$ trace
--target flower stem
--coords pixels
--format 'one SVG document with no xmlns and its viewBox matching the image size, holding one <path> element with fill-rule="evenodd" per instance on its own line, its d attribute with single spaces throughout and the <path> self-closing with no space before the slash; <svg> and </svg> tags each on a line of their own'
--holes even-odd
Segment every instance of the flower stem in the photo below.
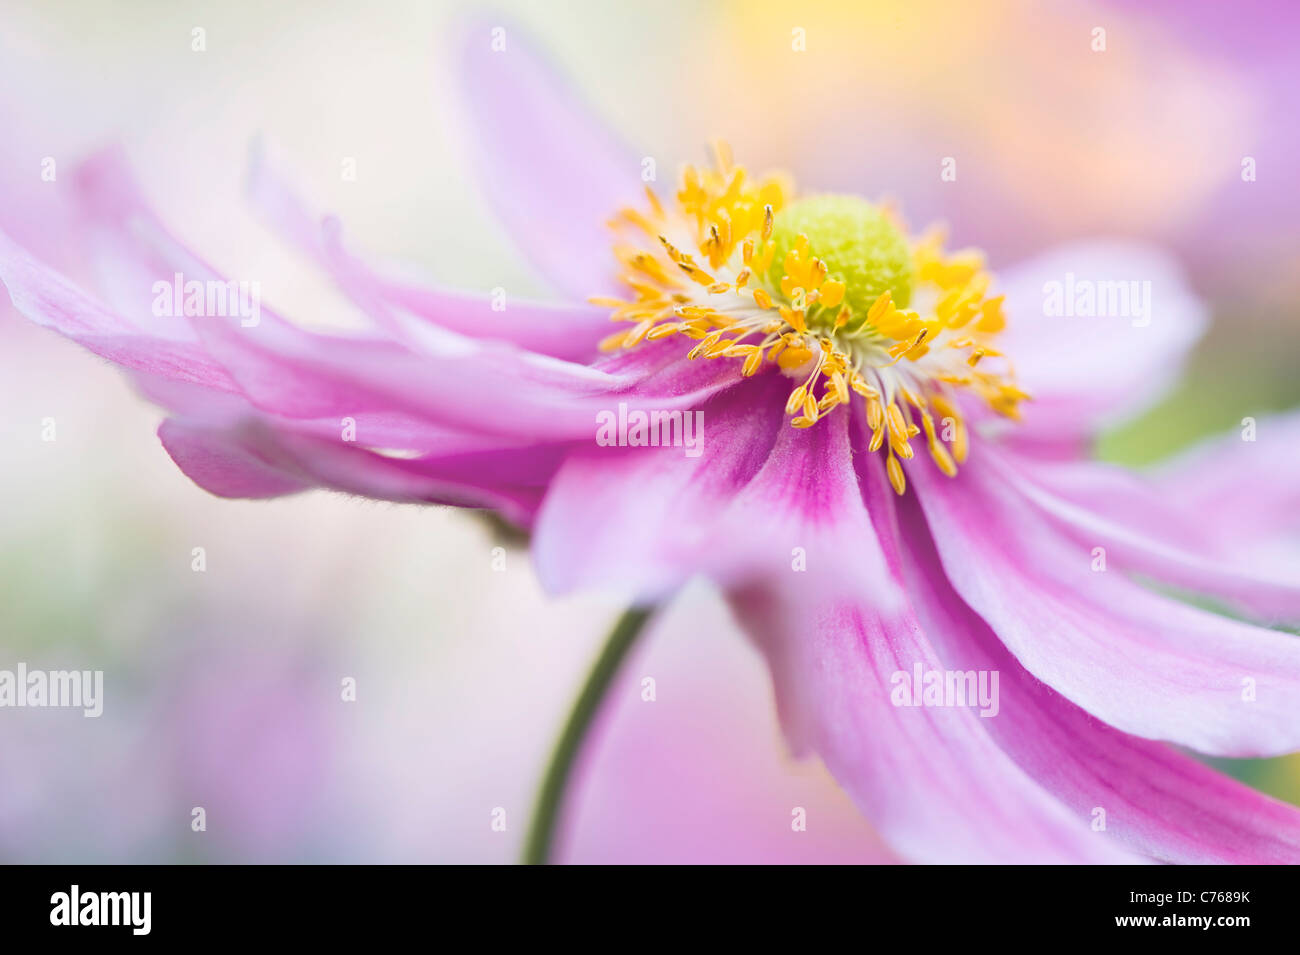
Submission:
<svg viewBox="0 0 1300 955">
<path fill-rule="evenodd" d="M 622 614 L 611 632 L 576 701 L 550 760 L 537 800 L 527 836 L 522 860 L 524 864 L 549 864 L 564 795 L 574 763 L 604 697 L 628 652 L 651 615 L 653 608 L 631 607 Z"/>
</svg>

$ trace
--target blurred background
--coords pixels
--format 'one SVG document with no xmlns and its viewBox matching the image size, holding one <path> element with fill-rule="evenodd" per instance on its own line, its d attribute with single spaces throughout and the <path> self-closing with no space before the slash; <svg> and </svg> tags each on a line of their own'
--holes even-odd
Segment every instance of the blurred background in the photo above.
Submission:
<svg viewBox="0 0 1300 955">
<path fill-rule="evenodd" d="M 1100 454 L 1145 465 L 1242 419 L 1300 404 L 1300 240 L 1294 39 L 1300 8 L 1280 3 L 813 2 L 502 2 L 491 8 L 441 2 L 4 3 L 0 17 L 0 226 L 75 276 L 82 271 L 66 189 L 79 157 L 121 143 L 152 201 L 176 232 L 227 273 L 258 277 L 267 304 L 306 323 L 348 322 L 349 310 L 241 204 L 250 145 L 257 137 L 317 207 L 340 214 L 354 248 L 375 258 L 408 262 L 448 285 L 548 295 L 486 211 L 463 147 L 456 64 L 470 14 L 544 50 L 614 130 L 666 172 L 723 134 L 748 166 L 789 168 L 805 187 L 898 198 L 913 226 L 946 220 L 955 244 L 983 246 L 996 268 L 1071 236 L 1126 235 L 1156 240 L 1179 255 L 1216 321 L 1173 396 L 1103 439 Z M 494 570 L 492 531 L 465 513 L 362 501 L 318 492 L 270 502 L 218 501 L 183 478 L 153 436 L 161 416 L 100 360 L 20 319 L 5 299 L 0 310 L 0 667 L 103 669 L 105 715 L 85 720 L 78 710 L 0 710 L 0 862 L 507 861 L 517 858 L 536 786 L 561 722 L 619 605 L 605 598 L 545 599 L 521 549 Z M 570 799 L 564 861 L 877 861 L 891 858 L 819 764 L 787 758 L 763 667 L 712 592 L 693 587 L 662 614 L 620 680 Z M 1260 789 L 1300 804 L 1300 759 L 1216 763 Z M 791 832 L 792 807 L 808 809 L 808 832 Z M 957 181 L 939 181 L 942 158 L 957 158 Z M 207 831 L 191 831 L 192 808 L 206 809 Z M 644 676 L 656 679 L 655 703 L 640 700 Z M 355 182 L 339 176 L 343 159 L 355 159 Z M 205 548 L 206 570 L 192 570 L 193 548 Z"/>
</svg>

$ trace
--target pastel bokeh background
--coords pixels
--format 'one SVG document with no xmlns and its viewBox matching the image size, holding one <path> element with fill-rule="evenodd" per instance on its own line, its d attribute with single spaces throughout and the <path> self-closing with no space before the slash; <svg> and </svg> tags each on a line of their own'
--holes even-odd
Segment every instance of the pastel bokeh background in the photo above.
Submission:
<svg viewBox="0 0 1300 955">
<path fill-rule="evenodd" d="M 4 3 L 0 28 L 0 226 L 76 276 L 85 272 L 67 189 L 78 158 L 120 142 L 167 222 L 226 272 L 259 280 L 265 302 L 308 324 L 357 320 L 239 201 L 251 144 L 257 139 L 319 208 L 339 213 L 353 246 L 471 290 L 548 295 L 485 208 L 466 152 L 458 52 L 495 25 L 542 49 L 620 135 L 657 163 L 662 178 L 722 134 L 750 167 L 784 166 L 809 187 L 897 197 L 913 224 L 946 219 L 956 243 L 984 246 L 996 267 L 1070 236 L 1137 235 L 1166 244 L 1182 258 L 1217 319 L 1176 393 L 1145 417 L 1105 437 L 1101 453 L 1140 466 L 1250 415 L 1300 404 L 1297 205 L 1296 67 L 1285 40 L 1300 18 L 1284 4 L 1150 3 L 779 3 L 503 3 L 488 11 L 458 3 Z M 517 856 L 535 787 L 575 691 L 621 601 L 612 593 L 554 601 L 542 595 L 522 550 L 493 569 L 493 531 L 463 512 L 378 504 L 319 492 L 272 502 L 223 502 L 197 489 L 174 468 L 153 435 L 160 416 L 103 362 L 21 319 L 4 301 L 0 316 L 0 666 L 103 668 L 106 713 L 0 709 L 0 861 L 509 861 Z M 571 861 L 873 861 L 891 858 L 821 766 L 785 755 L 764 669 L 716 596 L 700 585 L 665 610 L 621 679 L 572 791 L 562 858 Z M 1219 762 L 1250 784 L 1300 803 L 1298 760 Z M 808 810 L 808 832 L 791 832 L 792 808 Z M 207 832 L 190 831 L 193 806 L 207 810 Z M 655 677 L 657 701 L 640 700 L 642 677 Z M 939 180 L 943 158 L 956 158 L 957 181 Z M 344 677 L 357 680 L 357 701 L 339 699 Z M 191 549 L 202 546 L 208 569 L 191 570 Z M 343 159 L 356 159 L 356 181 L 339 176 Z M 1243 158 L 1255 159 L 1257 179 L 1242 181 Z M 53 183 L 40 177 L 47 156 L 58 165 Z M 45 419 L 56 421 L 57 440 L 41 440 Z M 505 809 L 506 832 L 491 829 L 495 809 Z M 205 30 L 205 51 L 192 50 L 193 29 Z M 1093 51 L 1094 29 L 1105 29 L 1106 50 Z"/>
</svg>

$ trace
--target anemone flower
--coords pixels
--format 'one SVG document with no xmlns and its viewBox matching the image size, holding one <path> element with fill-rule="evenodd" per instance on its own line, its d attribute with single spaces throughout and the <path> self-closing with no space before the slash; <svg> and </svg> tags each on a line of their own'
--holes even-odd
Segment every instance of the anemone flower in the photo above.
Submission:
<svg viewBox="0 0 1300 955">
<path fill-rule="evenodd" d="M 345 250 L 336 221 L 321 227 L 282 180 L 262 162 L 252 174 L 252 197 L 374 322 L 366 333 L 311 332 L 269 311 L 214 314 L 204 291 L 236 289 L 169 233 L 113 153 L 90 160 L 77 179 L 92 242 L 101 251 L 105 306 L 4 239 L 0 275 L 19 311 L 119 364 L 168 415 L 158 431 L 167 453 L 198 485 L 219 496 L 264 499 L 319 486 L 389 500 L 483 507 L 529 533 L 539 577 L 555 593 L 598 586 L 633 597 L 581 696 L 544 784 L 528 858 L 545 859 L 567 772 L 603 691 L 650 610 L 698 574 L 718 586 L 771 665 L 781 720 L 796 752 L 817 752 L 892 849 L 915 862 L 1267 862 L 1300 860 L 1300 812 L 1217 774 L 1180 749 L 1218 756 L 1271 756 L 1300 748 L 1300 640 L 1263 623 L 1300 617 L 1296 580 L 1242 545 L 1240 534 L 1272 533 L 1265 519 L 1224 538 L 1209 503 L 1083 457 L 1094 429 L 1155 399 L 1202 330 L 1203 311 L 1168 258 L 1149 248 L 1107 241 L 1071 246 L 994 277 L 976 251 L 948 251 L 938 233 L 912 237 L 896 212 L 853 196 L 801 194 L 785 176 L 751 176 L 721 147 L 709 168 L 686 168 L 676 191 L 644 189 L 642 162 L 581 111 L 526 48 L 492 51 L 485 36 L 465 59 L 475 157 L 493 202 L 523 248 L 568 301 L 538 305 L 396 279 Z M 1085 306 L 1084 282 L 1105 292 L 1134 281 L 1131 315 Z M 1268 515 L 1276 479 L 1226 491 Z M 1195 607 L 1170 591 L 1211 595 L 1236 616 Z"/>
</svg>

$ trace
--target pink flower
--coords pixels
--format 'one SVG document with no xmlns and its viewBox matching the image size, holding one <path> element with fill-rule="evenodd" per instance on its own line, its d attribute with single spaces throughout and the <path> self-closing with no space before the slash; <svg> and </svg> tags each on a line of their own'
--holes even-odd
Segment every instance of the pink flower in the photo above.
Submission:
<svg viewBox="0 0 1300 955">
<path fill-rule="evenodd" d="M 528 255 L 570 302 L 541 304 L 441 289 L 391 276 L 348 253 L 332 220 L 322 229 L 264 164 L 255 168 L 251 193 L 283 233 L 317 261 L 374 322 L 367 334 L 310 332 L 260 305 L 253 311 L 197 305 L 187 316 L 188 281 L 206 291 L 225 281 L 167 231 L 112 153 L 82 168 L 79 189 L 108 281 L 104 306 L 0 236 L 0 276 L 19 311 L 120 365 L 169 415 L 158 433 L 170 457 L 200 486 L 223 497 L 267 498 L 319 486 L 382 499 L 489 508 L 530 532 L 539 575 L 553 592 L 607 586 L 655 604 L 701 573 L 719 585 L 771 664 L 783 723 L 796 751 L 818 753 L 894 851 L 919 862 L 1300 861 L 1300 812 L 1220 776 L 1174 747 L 1220 756 L 1268 756 L 1300 749 L 1300 642 L 1292 635 L 1193 607 L 1133 578 L 1214 596 L 1252 620 L 1300 618 L 1296 566 L 1273 558 L 1281 489 L 1294 487 L 1296 455 L 1275 450 L 1265 470 L 1254 442 L 1221 449 L 1203 486 L 1193 464 L 1173 478 L 1145 479 L 1080 457 L 1098 426 L 1149 404 L 1173 378 L 1204 324 L 1202 310 L 1171 261 L 1152 249 L 1121 243 L 1075 244 L 1009 271 L 996 286 L 978 254 L 945 252 L 935 238 L 908 239 L 895 216 L 855 199 L 796 199 L 784 179 L 745 178 L 723 150 L 715 170 L 689 171 L 677 198 L 641 196 L 642 164 L 563 95 L 548 72 L 514 40 L 504 53 L 477 44 L 465 63 L 477 160 L 493 203 Z M 1148 310 L 1093 318 L 1047 314 L 1045 283 L 1063 283 L 1072 304 L 1076 282 L 1149 282 Z M 695 448 L 636 446 L 638 412 L 683 424 L 704 413 Z M 1295 426 L 1262 421 L 1261 434 Z"/>
</svg>

